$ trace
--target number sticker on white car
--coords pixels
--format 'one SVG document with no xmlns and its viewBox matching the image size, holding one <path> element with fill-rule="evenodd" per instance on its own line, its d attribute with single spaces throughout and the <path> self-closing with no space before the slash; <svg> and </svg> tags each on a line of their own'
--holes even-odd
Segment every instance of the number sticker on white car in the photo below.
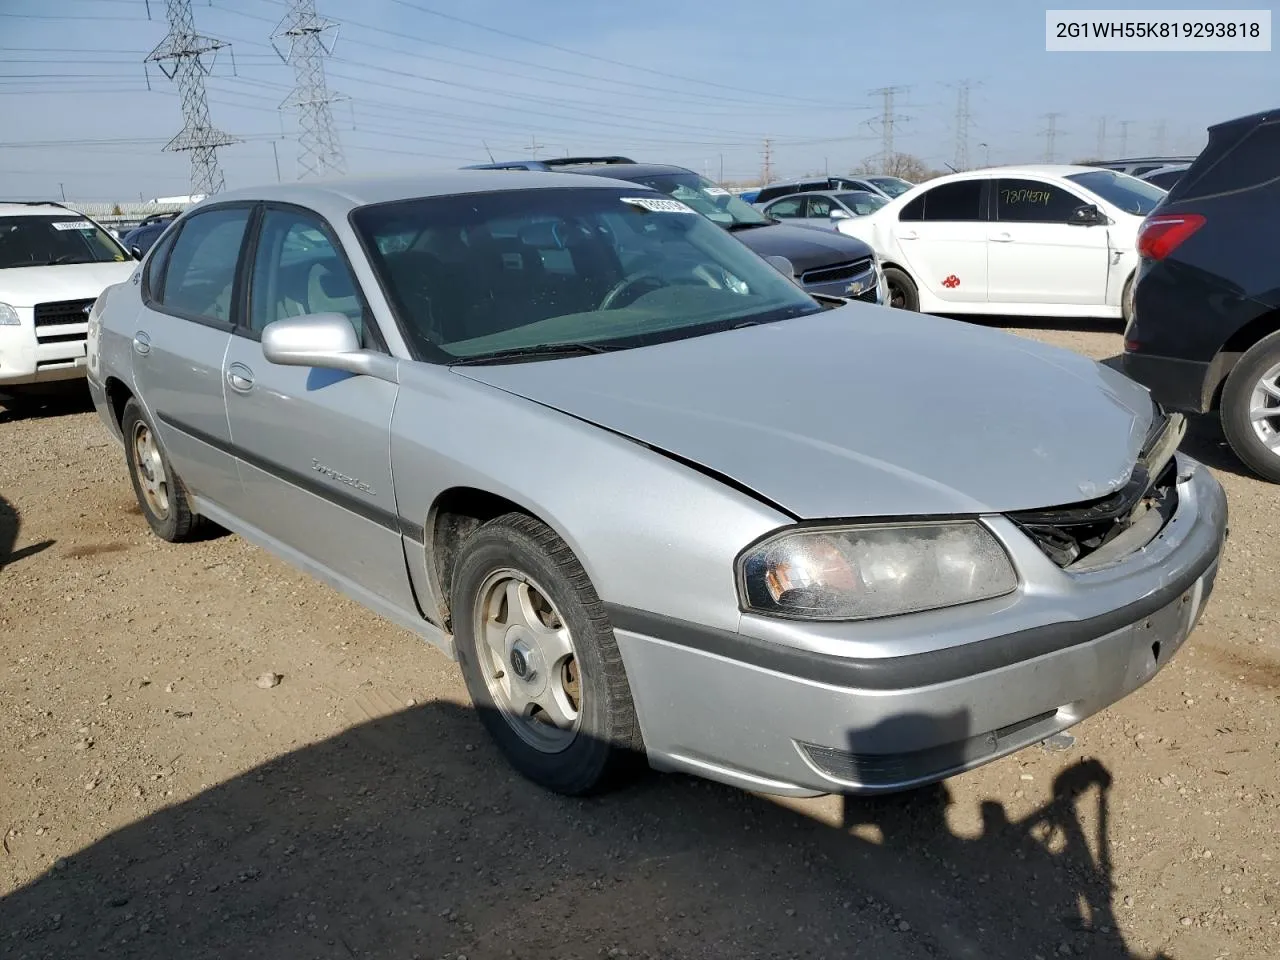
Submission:
<svg viewBox="0 0 1280 960">
<path fill-rule="evenodd" d="M 640 197 L 623 197 L 622 202 L 640 207 L 651 212 L 664 213 L 696 214 L 696 211 L 679 201 L 671 199 Z"/>
</svg>

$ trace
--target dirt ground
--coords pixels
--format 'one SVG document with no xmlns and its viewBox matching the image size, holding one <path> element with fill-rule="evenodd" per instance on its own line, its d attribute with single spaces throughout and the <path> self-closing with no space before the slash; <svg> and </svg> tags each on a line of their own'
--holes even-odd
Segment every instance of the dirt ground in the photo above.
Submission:
<svg viewBox="0 0 1280 960">
<path fill-rule="evenodd" d="M 1215 596 L 1194 638 L 1153 682 L 1122 703 L 1074 729 L 1074 746 L 1031 748 L 934 789 L 872 800 L 775 801 L 680 777 L 647 775 L 626 791 L 586 802 L 546 795 L 511 773 L 481 731 L 454 666 L 431 648 L 230 534 L 176 547 L 152 537 L 136 508 L 120 452 L 79 393 L 41 407 L 0 410 L 0 958 L 554 958 L 638 957 L 813 958 L 1280 958 L 1280 644 L 1275 631 L 1280 563 L 1276 489 L 1244 476 L 1211 425 L 1196 424 L 1186 446 L 1219 474 L 1231 498 L 1231 536 Z M 1121 348 L 1113 324 L 1017 330 L 1103 359 Z M 255 682 L 266 671 L 282 680 L 266 690 Z"/>
</svg>

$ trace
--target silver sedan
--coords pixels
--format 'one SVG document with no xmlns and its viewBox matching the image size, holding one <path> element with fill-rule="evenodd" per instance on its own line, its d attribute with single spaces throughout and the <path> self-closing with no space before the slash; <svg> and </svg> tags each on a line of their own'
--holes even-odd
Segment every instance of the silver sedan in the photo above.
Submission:
<svg viewBox="0 0 1280 960">
<path fill-rule="evenodd" d="M 210 520 L 286 558 L 457 657 L 481 720 L 516 768 L 547 788 L 577 794 L 604 786 L 634 758 L 756 790 L 795 795 L 896 790 L 943 778 L 1049 737 L 1138 688 L 1170 660 L 1196 623 L 1214 582 L 1227 519 L 1223 491 L 1204 468 L 1176 451 L 1182 428 L 1131 381 L 1082 357 L 964 323 L 805 294 L 787 276 L 681 202 L 637 185 L 569 174 L 467 171 L 437 177 L 279 186 L 224 194 L 186 211 L 129 279 L 100 297 L 90 316 L 89 383 L 103 423 L 119 438 L 142 513 L 158 537 L 180 542 Z"/>
</svg>

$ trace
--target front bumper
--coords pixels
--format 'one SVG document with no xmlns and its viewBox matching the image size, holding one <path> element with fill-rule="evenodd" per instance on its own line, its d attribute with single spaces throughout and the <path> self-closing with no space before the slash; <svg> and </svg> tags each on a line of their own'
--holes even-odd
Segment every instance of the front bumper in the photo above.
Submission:
<svg viewBox="0 0 1280 960">
<path fill-rule="evenodd" d="M 841 639 L 825 626 L 789 624 L 776 642 L 744 634 L 758 626 L 745 616 L 738 633 L 724 633 L 623 608 L 610 608 L 650 760 L 656 768 L 688 772 L 759 792 L 795 795 L 892 792 L 936 781 L 995 759 L 1066 729 L 1144 685 L 1176 653 L 1197 621 L 1212 590 L 1226 528 L 1227 502 L 1217 481 L 1195 462 L 1180 457 L 1179 508 L 1156 540 L 1108 570 L 1075 575 L 1053 568 L 1065 582 L 1061 591 L 1028 582 L 1017 598 L 914 617 L 895 618 L 898 631 L 918 618 L 917 632 L 902 639 L 905 655 L 858 657 L 838 654 Z M 866 646 L 846 638 L 845 647 Z"/>
<path fill-rule="evenodd" d="M 0 326 L 0 385 L 23 385 L 82 378 L 85 374 L 87 325 L 83 323 L 41 327 L 38 331 L 34 326 L 31 308 L 18 308 L 20 324 Z"/>
</svg>

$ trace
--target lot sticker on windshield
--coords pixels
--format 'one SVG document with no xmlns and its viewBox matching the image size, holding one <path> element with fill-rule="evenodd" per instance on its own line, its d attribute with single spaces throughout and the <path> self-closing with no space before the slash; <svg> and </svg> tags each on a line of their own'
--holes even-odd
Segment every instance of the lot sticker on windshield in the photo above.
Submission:
<svg viewBox="0 0 1280 960">
<path fill-rule="evenodd" d="M 51 224 L 55 229 L 60 231 L 73 230 L 94 230 L 94 225 L 85 219 L 80 221 L 55 221 Z"/>
<path fill-rule="evenodd" d="M 664 213 L 696 214 L 696 211 L 679 201 L 667 198 L 633 197 L 620 198 L 622 202 L 634 205 L 651 212 Z"/>
<path fill-rule="evenodd" d="M 709 196 L 729 196 L 731 191 L 718 187 L 712 186 L 703 188 L 704 193 Z"/>
</svg>

